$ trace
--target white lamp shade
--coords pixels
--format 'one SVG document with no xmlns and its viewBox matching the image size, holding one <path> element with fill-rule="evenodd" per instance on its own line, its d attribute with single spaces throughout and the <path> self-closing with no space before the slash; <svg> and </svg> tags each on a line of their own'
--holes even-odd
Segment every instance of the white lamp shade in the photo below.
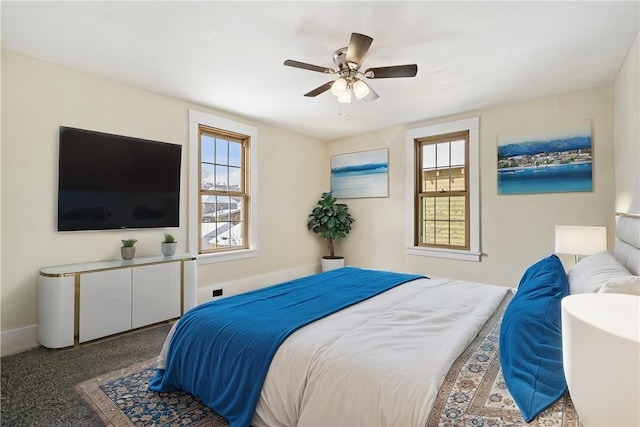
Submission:
<svg viewBox="0 0 640 427">
<path fill-rule="evenodd" d="M 606 227 L 569 226 L 555 226 L 555 253 L 579 255 L 590 255 L 607 249 Z"/>
<path fill-rule="evenodd" d="M 362 99 L 368 95 L 370 91 L 368 85 L 364 82 L 360 80 L 357 80 L 353 85 L 353 91 L 355 95 L 358 99 Z"/>
<path fill-rule="evenodd" d="M 335 96 L 339 96 L 345 92 L 347 91 L 347 80 L 341 77 L 335 81 L 334 82 L 331 87 L 331 91 Z"/>
<path fill-rule="evenodd" d="M 351 101 L 351 90 L 346 90 L 337 96 L 337 98 L 338 102 L 345 103 L 350 103 Z"/>
</svg>

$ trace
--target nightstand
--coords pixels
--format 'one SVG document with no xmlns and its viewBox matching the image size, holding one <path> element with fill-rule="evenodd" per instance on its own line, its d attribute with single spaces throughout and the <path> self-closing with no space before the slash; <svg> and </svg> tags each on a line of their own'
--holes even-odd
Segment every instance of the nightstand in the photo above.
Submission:
<svg viewBox="0 0 640 427">
<path fill-rule="evenodd" d="M 570 295 L 562 300 L 562 323 L 563 359 L 565 374 L 570 394 L 581 422 L 586 426 L 640 426 L 640 297 L 631 295 L 594 293 Z"/>
</svg>

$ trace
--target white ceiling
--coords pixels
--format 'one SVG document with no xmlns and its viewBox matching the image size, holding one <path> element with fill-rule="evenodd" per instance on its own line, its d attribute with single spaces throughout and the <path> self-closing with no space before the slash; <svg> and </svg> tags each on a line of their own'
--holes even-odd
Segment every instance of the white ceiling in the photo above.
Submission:
<svg viewBox="0 0 640 427">
<path fill-rule="evenodd" d="M 640 26 L 640 2 L 426 2 L 273 2 L 269 1 L 249 2 L 16 2 L 2 1 L 2 47 L 136 86 L 276 125 L 324 140 L 328 140 L 485 107 L 613 83 Z M 366 81 L 381 96 L 377 101 L 340 104 L 329 91 L 311 99 L 302 95 L 332 79 L 330 75 L 283 66 L 287 58 L 332 68 L 332 52 L 347 45 L 352 31 L 369 35 L 374 39 L 362 68 L 417 63 L 418 77 Z"/>
</svg>

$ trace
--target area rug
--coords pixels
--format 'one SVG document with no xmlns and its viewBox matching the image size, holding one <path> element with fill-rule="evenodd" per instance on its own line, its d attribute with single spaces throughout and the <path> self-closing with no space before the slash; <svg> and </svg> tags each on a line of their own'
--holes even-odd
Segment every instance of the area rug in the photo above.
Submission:
<svg viewBox="0 0 640 427">
<path fill-rule="evenodd" d="M 156 358 L 80 383 L 76 387 L 76 391 L 87 401 L 94 411 L 104 421 L 105 425 L 118 427 L 131 426 L 184 426 L 207 427 L 228 427 L 227 420 L 206 406 L 198 399 L 187 393 L 178 391 L 163 393 L 147 391 L 148 383 L 155 373 Z"/>
</svg>

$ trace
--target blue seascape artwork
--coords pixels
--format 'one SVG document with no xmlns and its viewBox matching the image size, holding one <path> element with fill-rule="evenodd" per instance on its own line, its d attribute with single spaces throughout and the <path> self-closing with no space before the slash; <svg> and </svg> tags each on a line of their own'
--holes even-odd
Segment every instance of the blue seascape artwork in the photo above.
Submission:
<svg viewBox="0 0 640 427">
<path fill-rule="evenodd" d="M 331 191 L 336 198 L 354 198 L 377 197 L 388 197 L 388 149 L 381 149 L 362 152 L 345 154 L 332 156 L 331 161 Z"/>
<path fill-rule="evenodd" d="M 591 128 L 590 123 L 583 123 L 570 129 L 558 132 L 551 132 L 544 135 L 523 137 L 500 137 L 498 143 L 498 194 L 519 194 L 542 193 L 575 192 L 592 192 L 592 151 Z"/>
</svg>

